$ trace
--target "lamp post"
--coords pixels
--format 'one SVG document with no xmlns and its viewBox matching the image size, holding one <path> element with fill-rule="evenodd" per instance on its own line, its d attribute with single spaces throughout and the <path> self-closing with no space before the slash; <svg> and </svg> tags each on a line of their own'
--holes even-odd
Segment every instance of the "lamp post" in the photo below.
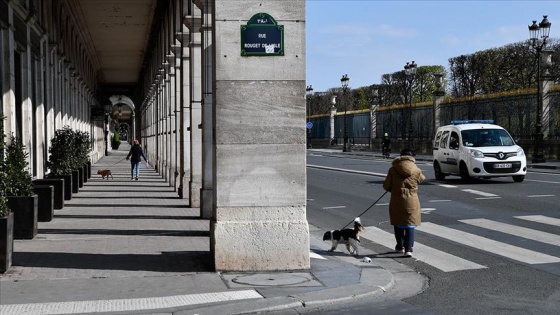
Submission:
<svg viewBox="0 0 560 315">
<path fill-rule="evenodd" d="M 416 74 L 417 66 L 413 60 L 410 64 L 408 61 L 404 67 L 406 79 L 408 83 L 409 95 L 409 108 L 408 121 L 407 140 L 406 144 L 408 149 L 413 149 L 413 137 L 412 114 L 412 84 Z"/>
<path fill-rule="evenodd" d="M 548 20 L 545 14 L 542 21 L 538 24 L 534 19 L 532 25 L 528 26 L 530 35 L 531 46 L 536 50 L 537 74 L 537 120 L 535 125 L 534 146 L 534 150 L 532 158 L 532 163 L 541 163 L 545 162 L 543 147 L 542 117 L 543 95 L 541 84 L 541 74 L 540 57 L 542 49 L 546 46 L 550 31 L 551 24 Z"/>
<path fill-rule="evenodd" d="M 313 92 L 313 90 L 312 85 L 310 85 L 306 87 L 306 91 L 307 111 L 307 122 L 306 126 L 307 134 L 307 148 L 312 148 L 311 139 L 311 131 L 312 125 L 310 121 L 310 112 L 311 114 L 310 107 L 310 98 Z"/>
<path fill-rule="evenodd" d="M 345 110 L 344 117 L 344 135 L 343 152 L 350 152 L 351 150 L 350 146 L 348 142 L 347 118 L 347 104 L 348 102 L 346 98 L 346 92 L 348 87 L 349 79 L 347 75 L 348 74 L 344 74 L 340 80 L 342 85 L 344 100 L 344 112 Z"/>
</svg>

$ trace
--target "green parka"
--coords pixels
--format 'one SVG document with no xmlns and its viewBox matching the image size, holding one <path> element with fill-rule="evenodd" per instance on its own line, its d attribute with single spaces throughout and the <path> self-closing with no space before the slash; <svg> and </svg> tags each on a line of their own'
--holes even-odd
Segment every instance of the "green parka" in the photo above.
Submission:
<svg viewBox="0 0 560 315">
<path fill-rule="evenodd" d="M 400 156 L 395 158 L 384 182 L 383 188 L 391 193 L 389 209 L 390 225 L 420 225 L 421 221 L 421 209 L 419 199 L 417 194 L 418 190 L 418 184 L 423 181 L 425 177 L 415 163 L 415 158 L 411 156 Z"/>
</svg>

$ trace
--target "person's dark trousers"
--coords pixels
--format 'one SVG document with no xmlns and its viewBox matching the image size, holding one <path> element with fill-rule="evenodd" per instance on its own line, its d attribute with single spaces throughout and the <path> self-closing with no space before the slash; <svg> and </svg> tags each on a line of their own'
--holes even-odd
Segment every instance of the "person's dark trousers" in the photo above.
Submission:
<svg viewBox="0 0 560 315">
<path fill-rule="evenodd" d="M 394 230 L 395 238 L 397 243 L 396 248 L 396 250 L 400 250 L 404 249 L 407 252 L 413 252 L 414 238 L 414 230 L 416 230 L 412 227 L 402 227 L 394 226 Z"/>
</svg>

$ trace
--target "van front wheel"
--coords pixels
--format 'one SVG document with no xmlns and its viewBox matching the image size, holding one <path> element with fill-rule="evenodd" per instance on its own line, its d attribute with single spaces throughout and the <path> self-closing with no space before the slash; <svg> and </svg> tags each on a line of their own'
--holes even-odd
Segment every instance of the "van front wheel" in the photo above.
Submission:
<svg viewBox="0 0 560 315">
<path fill-rule="evenodd" d="M 468 182 L 471 180 L 471 176 L 470 176 L 467 168 L 465 164 L 466 163 L 461 163 L 460 168 L 460 174 L 461 178 L 464 182 Z"/>
<path fill-rule="evenodd" d="M 521 182 L 523 181 L 525 176 L 523 175 L 518 175 L 516 176 L 512 176 L 514 182 Z"/>
</svg>

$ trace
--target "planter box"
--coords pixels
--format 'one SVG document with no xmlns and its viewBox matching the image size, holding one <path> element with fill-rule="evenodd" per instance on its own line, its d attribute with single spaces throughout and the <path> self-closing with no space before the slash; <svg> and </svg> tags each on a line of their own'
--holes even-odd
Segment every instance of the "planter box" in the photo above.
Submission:
<svg viewBox="0 0 560 315">
<path fill-rule="evenodd" d="M 78 193 L 79 191 L 79 185 L 80 181 L 79 176 L 79 172 L 78 170 L 74 170 L 73 172 L 72 170 L 72 193 Z"/>
<path fill-rule="evenodd" d="M 82 166 L 83 172 L 83 182 L 86 183 L 87 183 L 89 177 L 88 172 L 87 164 Z"/>
<path fill-rule="evenodd" d="M 49 222 L 53 220 L 54 214 L 54 187 L 46 185 L 34 185 L 34 191 L 36 195 L 37 193 L 38 199 L 38 222 Z"/>
<path fill-rule="evenodd" d="M 14 239 L 32 239 L 37 235 L 38 221 L 38 195 L 32 196 L 8 196 L 8 206 L 14 214 Z"/>
<path fill-rule="evenodd" d="M 73 187 L 72 180 L 72 174 L 66 174 L 64 175 L 50 175 L 46 178 L 51 179 L 64 179 L 64 200 L 71 200 L 72 198 Z"/>
<path fill-rule="evenodd" d="M 64 188 L 64 178 L 47 178 L 45 179 L 39 179 L 33 180 L 34 185 L 44 185 L 53 186 L 53 205 L 54 209 L 62 209 L 64 206 L 65 189 Z"/>
<path fill-rule="evenodd" d="M 12 263 L 13 246 L 13 242 L 14 236 L 13 237 L 14 229 L 14 215 L 15 214 L 11 213 L 6 216 L 0 218 L 0 273 L 4 273 L 11 267 Z"/>
<path fill-rule="evenodd" d="M 88 179 L 91 178 L 92 175 L 91 168 L 92 163 L 89 160 L 87 163 L 88 177 Z"/>
<path fill-rule="evenodd" d="M 85 181 L 85 176 L 83 167 L 81 167 L 77 169 L 78 171 L 78 187 L 82 189 Z"/>
</svg>

